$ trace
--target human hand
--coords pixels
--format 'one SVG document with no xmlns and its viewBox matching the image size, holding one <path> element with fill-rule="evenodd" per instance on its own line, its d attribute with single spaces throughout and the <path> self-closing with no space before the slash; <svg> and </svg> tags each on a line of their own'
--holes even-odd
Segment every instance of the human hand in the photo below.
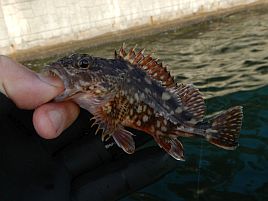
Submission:
<svg viewBox="0 0 268 201">
<path fill-rule="evenodd" d="M 90 129 L 89 118 L 89 113 L 83 109 L 75 122 L 79 111 L 78 107 L 72 102 L 55 103 L 49 102 L 63 90 L 62 83 L 58 80 L 38 75 L 6 57 L 0 57 L 0 91 L 9 98 L 5 98 L 0 92 L 0 201 L 33 201 L 37 200 L 48 201 L 84 201 L 88 200 L 97 201 L 107 201 L 116 200 L 153 182 L 175 168 L 179 163 L 157 147 L 140 148 L 150 137 L 140 132 L 133 131 L 137 149 L 136 153 L 132 155 L 125 154 L 113 141 L 101 142 L 100 135 L 94 135 L 95 129 Z M 64 124 L 57 131 L 55 124 L 60 126 L 57 121 L 51 119 L 49 112 L 60 113 L 59 117 Z M 45 140 L 37 136 L 36 131 L 42 138 L 58 138 L 51 140 Z M 67 129 L 66 129 L 74 120 L 74 123 Z M 62 134 L 58 136 L 62 130 Z"/>
<path fill-rule="evenodd" d="M 46 77 L 43 75 L 37 74 L 23 66 L 4 56 L 0 56 L 0 92 L 4 94 L 9 98 L 21 109 L 35 109 L 33 116 L 33 124 L 38 134 L 42 137 L 48 139 L 55 138 L 65 129 L 70 126 L 77 117 L 79 113 L 79 108 L 74 102 L 60 102 L 62 103 L 48 102 L 51 100 L 64 90 L 63 83 L 56 77 Z"/>
</svg>

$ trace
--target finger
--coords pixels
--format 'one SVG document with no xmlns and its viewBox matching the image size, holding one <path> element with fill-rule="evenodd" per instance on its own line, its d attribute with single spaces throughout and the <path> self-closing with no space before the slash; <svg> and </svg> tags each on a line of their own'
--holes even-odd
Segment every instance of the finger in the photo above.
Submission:
<svg viewBox="0 0 268 201">
<path fill-rule="evenodd" d="M 47 103 L 41 106 L 36 109 L 33 115 L 33 123 L 36 130 L 39 135 L 44 138 L 48 139 L 52 139 L 58 137 L 62 131 L 69 127 L 75 120 L 77 117 L 79 113 L 79 108 L 75 103 L 71 102 L 62 102 L 58 103 Z"/>
<path fill-rule="evenodd" d="M 5 56 L 0 56 L 0 91 L 10 98 L 19 108 L 28 109 L 33 109 L 42 104 L 48 102 L 64 90 L 64 87 L 62 82 L 59 78 L 55 77 L 48 77 L 41 75 L 37 74 L 20 64 L 19 64 Z"/>
</svg>

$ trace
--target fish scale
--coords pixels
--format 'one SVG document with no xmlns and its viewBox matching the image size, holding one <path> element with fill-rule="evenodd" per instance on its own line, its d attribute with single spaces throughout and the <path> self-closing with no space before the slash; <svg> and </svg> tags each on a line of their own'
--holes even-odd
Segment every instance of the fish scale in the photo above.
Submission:
<svg viewBox="0 0 268 201">
<path fill-rule="evenodd" d="M 70 100 L 75 102 L 93 114 L 94 125 L 98 125 L 97 131 L 102 129 L 102 140 L 106 140 L 112 137 L 118 146 L 122 148 L 126 153 L 131 154 L 135 152 L 135 143 L 132 133 L 124 128 L 129 127 L 143 131 L 152 136 L 158 145 L 174 158 L 178 160 L 184 160 L 184 148 L 178 137 L 202 137 L 212 144 L 227 150 L 234 150 L 238 145 L 239 134 L 241 129 L 243 115 L 241 106 L 236 106 L 211 117 L 205 121 L 204 118 L 206 108 L 203 96 L 196 87 L 191 84 L 180 83 L 176 83 L 167 68 L 159 59 L 153 58 L 150 54 L 144 55 L 144 48 L 136 52 L 135 48 L 130 48 L 128 52 L 123 44 L 118 53 L 115 50 L 115 59 L 108 59 L 95 57 L 85 54 L 74 54 L 60 59 L 47 66 L 42 72 L 57 76 L 63 81 L 65 88 L 64 92 L 55 98 L 56 102 Z"/>
<path fill-rule="evenodd" d="M 161 116 L 156 116 L 154 113 L 154 109 L 142 102 L 136 102 L 136 101 L 131 104 L 127 99 L 125 96 L 121 96 L 116 99 L 116 101 L 111 102 L 108 107 L 112 107 L 115 111 L 111 111 L 111 118 L 114 119 L 118 120 L 124 125 L 130 127 L 136 128 L 136 129 L 144 131 L 152 135 L 156 134 L 166 136 L 168 137 L 170 133 L 169 131 L 174 129 L 179 125 L 172 124 L 172 123 Z M 119 109 L 118 105 L 120 105 Z"/>
</svg>

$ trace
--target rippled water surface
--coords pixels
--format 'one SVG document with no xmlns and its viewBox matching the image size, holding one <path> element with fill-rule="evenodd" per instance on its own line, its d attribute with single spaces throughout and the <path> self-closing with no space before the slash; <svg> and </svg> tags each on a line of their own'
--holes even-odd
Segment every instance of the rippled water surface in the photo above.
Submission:
<svg viewBox="0 0 268 201">
<path fill-rule="evenodd" d="M 241 200 L 245 201 L 262 200 L 268 200 L 268 5 L 261 8 L 247 11 L 241 13 L 223 16 L 218 20 L 214 20 L 182 30 L 176 27 L 172 30 L 139 39 L 132 39 L 125 41 L 129 46 L 137 45 L 148 49 L 148 52 L 155 51 L 155 56 L 161 58 L 168 66 L 178 82 L 192 83 L 198 87 L 206 98 L 208 113 L 212 113 L 236 105 L 242 105 L 244 109 L 244 117 L 239 149 L 231 152 L 219 149 L 201 140 L 182 139 L 185 147 L 186 161 L 178 169 L 167 175 L 161 180 L 123 199 L 122 201 L 153 200 L 162 201 L 207 200 Z M 113 51 L 121 46 L 122 42 L 117 42 L 80 51 L 89 53 L 95 56 L 112 57 Z M 42 65 L 49 60 L 45 60 L 28 62 L 24 63 L 32 67 Z"/>
</svg>

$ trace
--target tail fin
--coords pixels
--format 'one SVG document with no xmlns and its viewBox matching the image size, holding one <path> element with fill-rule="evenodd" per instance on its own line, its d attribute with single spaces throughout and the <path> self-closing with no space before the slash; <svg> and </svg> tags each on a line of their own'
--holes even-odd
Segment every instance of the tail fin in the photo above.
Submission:
<svg viewBox="0 0 268 201">
<path fill-rule="evenodd" d="M 225 111 L 214 117 L 210 120 L 211 124 L 211 128 L 207 129 L 206 132 L 206 137 L 207 139 L 210 143 L 227 150 L 234 150 L 238 145 L 238 140 L 241 128 L 243 114 L 241 106 L 237 106 L 231 108 L 226 111 Z"/>
</svg>

